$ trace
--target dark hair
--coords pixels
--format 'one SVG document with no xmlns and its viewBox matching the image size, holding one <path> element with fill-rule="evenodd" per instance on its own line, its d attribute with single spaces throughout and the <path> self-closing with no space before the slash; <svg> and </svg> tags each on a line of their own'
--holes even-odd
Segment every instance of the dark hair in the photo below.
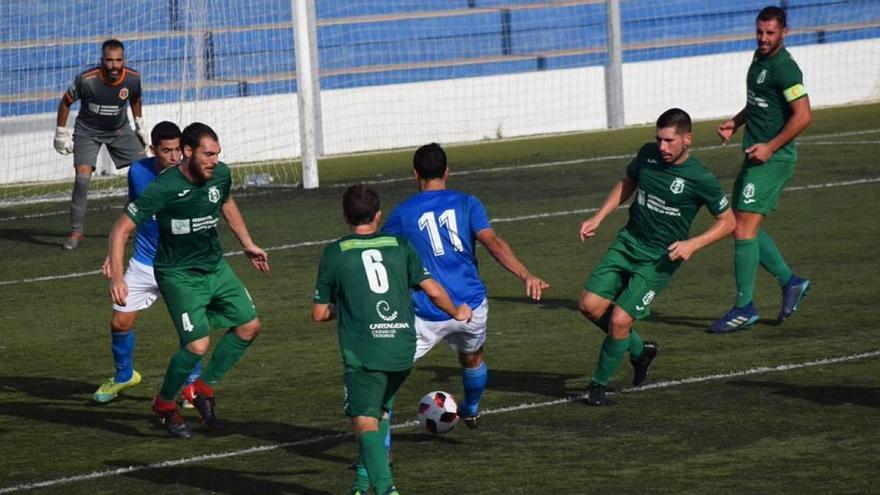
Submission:
<svg viewBox="0 0 880 495">
<path fill-rule="evenodd" d="M 436 142 L 421 146 L 415 153 L 413 159 L 413 164 L 416 171 L 421 179 L 428 180 L 442 178 L 446 172 L 447 168 L 447 159 L 444 151 Z"/>
<path fill-rule="evenodd" d="M 677 108 L 671 108 L 662 113 L 658 118 L 656 124 L 657 129 L 661 129 L 671 127 L 675 127 L 678 134 L 681 135 L 692 131 L 692 124 L 690 116 L 684 110 Z"/>
<path fill-rule="evenodd" d="M 786 13 L 782 8 L 774 6 L 767 6 L 760 11 L 757 17 L 756 21 L 765 21 L 776 20 L 781 28 L 786 28 L 787 24 Z"/>
<path fill-rule="evenodd" d="M 346 221 L 352 226 L 368 224 L 373 221 L 376 214 L 380 209 L 380 198 L 378 192 L 369 186 L 359 183 L 350 186 L 346 189 L 343 195 L 343 210 Z"/>
<path fill-rule="evenodd" d="M 206 136 L 211 138 L 215 141 L 220 141 L 214 130 L 207 125 L 199 122 L 195 122 L 187 126 L 183 131 L 181 137 L 181 148 L 188 146 L 194 150 L 198 148 L 201 139 Z"/>
<path fill-rule="evenodd" d="M 158 146 L 162 140 L 179 139 L 181 136 L 181 131 L 177 125 L 168 121 L 163 121 L 156 124 L 153 128 L 150 135 L 152 145 Z"/>
<path fill-rule="evenodd" d="M 109 39 L 103 42 L 101 51 L 103 56 L 104 52 L 108 49 L 122 49 L 124 52 L 124 46 L 122 42 L 116 39 Z"/>
</svg>

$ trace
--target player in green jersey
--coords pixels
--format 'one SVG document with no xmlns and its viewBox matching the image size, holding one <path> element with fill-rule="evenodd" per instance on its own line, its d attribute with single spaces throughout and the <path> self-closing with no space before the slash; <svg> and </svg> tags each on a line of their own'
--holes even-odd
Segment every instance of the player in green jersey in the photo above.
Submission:
<svg viewBox="0 0 880 495">
<path fill-rule="evenodd" d="M 220 145 L 216 133 L 205 124 L 195 123 L 184 129 L 181 138 L 183 161 L 179 166 L 167 169 L 154 180 L 135 201 L 129 204 L 114 226 L 110 236 L 110 294 L 115 304 L 125 306 L 128 290 L 123 275 L 122 263 L 126 241 L 135 227 L 155 216 L 159 226 L 159 243 L 154 261 L 156 280 L 180 339 L 181 347 L 172 357 L 160 391 L 153 401 L 153 409 L 172 436 L 187 438 L 193 434 L 180 415 L 174 400 L 190 372 L 206 353 L 210 344 L 209 331 L 214 328 L 229 328 L 215 348 L 210 361 L 186 398 L 195 405 L 205 424 L 215 430 L 224 427 L 214 412 L 214 387 L 241 357 L 262 328 L 254 306 L 246 289 L 230 268 L 219 245 L 216 225 L 222 215 L 255 268 L 262 272 L 269 272 L 268 254 L 253 242 L 237 205 L 230 195 L 231 179 L 227 165 L 219 161 Z"/>
<path fill-rule="evenodd" d="M 691 142 L 691 119 L 685 111 L 673 107 L 659 116 L 656 126 L 656 143 L 645 144 L 627 167 L 625 177 L 617 182 L 599 210 L 580 225 L 580 236 L 582 241 L 593 236 L 605 218 L 634 193 L 636 197 L 629 209 L 629 221 L 618 233 L 617 238 L 587 280 L 579 301 L 580 311 L 607 334 L 600 351 L 598 364 L 590 380 L 588 404 L 604 405 L 607 385 L 628 351 L 634 371 L 632 383 L 636 387 L 644 381 L 651 363 L 658 351 L 656 343 L 643 341 L 633 327 L 633 322 L 648 317 L 650 304 L 665 287 L 681 262 L 689 259 L 698 250 L 730 234 L 735 226 L 734 216 L 716 178 L 699 160 L 689 154 Z M 689 231 L 694 218 L 703 204 L 716 219 L 712 226 L 700 235 L 691 237 Z"/>
<path fill-rule="evenodd" d="M 779 195 L 794 172 L 797 153 L 794 140 L 812 121 L 811 107 L 800 69 L 784 46 L 787 24 L 785 11 L 777 7 L 766 7 L 758 15 L 756 21 L 757 49 L 747 75 L 747 101 L 743 110 L 716 128 L 722 144 L 726 144 L 739 127 L 746 126 L 743 142 L 745 157 L 733 191 L 733 206 L 737 223 L 735 231 L 735 276 L 737 292 L 733 308 L 725 315 L 711 324 L 707 331 L 711 333 L 727 333 L 746 328 L 755 323 L 759 317 L 753 303 L 755 280 L 759 263 L 776 278 L 782 289 L 782 306 L 777 318 L 780 323 L 793 314 L 810 288 L 810 281 L 796 276 L 786 263 L 771 237 L 761 227 L 764 217 L 776 209 Z"/>
<path fill-rule="evenodd" d="M 398 494 L 391 476 L 385 438 L 389 427 L 388 414 L 391 409 L 395 394 L 411 370 L 416 347 L 415 322 L 410 290 L 423 290 L 436 305 L 457 321 L 468 321 L 472 316 L 471 308 L 465 304 L 455 307 L 443 287 L 429 276 L 414 248 L 405 237 L 377 232 L 381 217 L 379 194 L 361 183 L 348 187 L 343 196 L 343 212 L 352 233 L 326 246 L 322 255 L 313 299 L 312 318 L 318 323 L 338 318 L 337 330 L 344 369 L 346 415 L 350 417 L 360 450 L 359 473 L 350 493 L 366 494 L 371 487 L 380 495 Z"/>
</svg>

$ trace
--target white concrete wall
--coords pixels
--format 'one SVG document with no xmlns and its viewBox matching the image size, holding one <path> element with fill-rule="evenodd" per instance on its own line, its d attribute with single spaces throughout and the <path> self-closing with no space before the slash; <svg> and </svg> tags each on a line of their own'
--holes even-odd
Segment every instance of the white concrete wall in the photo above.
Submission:
<svg viewBox="0 0 880 495">
<path fill-rule="evenodd" d="M 415 146 L 432 140 L 443 143 L 475 141 L 506 137 L 601 129 L 606 123 L 603 71 L 600 67 L 585 68 L 322 91 L 324 151 L 327 155 Z M 745 102 L 745 75 L 751 52 L 732 53 L 624 64 L 626 125 L 652 123 L 663 110 L 675 106 L 686 109 L 695 119 L 729 117 L 741 109 Z M 202 101 L 197 103 L 152 105 L 147 100 L 144 111 L 148 124 L 167 119 L 184 124 L 197 120 L 210 124 L 221 135 L 222 159 L 231 163 L 298 157 L 299 139 L 295 94 Z M 814 107 L 880 100 L 880 39 L 858 41 L 796 47 L 790 49 L 805 74 L 805 83 Z M 0 119 L 0 183 L 72 179 L 72 158 L 58 155 L 53 150 L 54 114 Z"/>
</svg>

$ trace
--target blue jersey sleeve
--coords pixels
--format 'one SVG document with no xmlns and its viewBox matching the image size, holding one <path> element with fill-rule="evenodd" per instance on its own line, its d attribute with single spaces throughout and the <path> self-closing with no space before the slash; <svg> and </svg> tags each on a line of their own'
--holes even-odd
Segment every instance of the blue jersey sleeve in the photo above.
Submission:
<svg viewBox="0 0 880 495">
<path fill-rule="evenodd" d="M 479 199 L 473 196 L 469 196 L 468 201 L 468 212 L 470 225 L 473 233 L 475 236 L 480 231 L 491 227 L 487 212 L 484 206 Z"/>
<path fill-rule="evenodd" d="M 404 235 L 403 226 L 402 220 L 399 208 L 395 208 L 391 213 L 387 219 L 382 229 L 382 232 L 397 235 Z"/>
</svg>

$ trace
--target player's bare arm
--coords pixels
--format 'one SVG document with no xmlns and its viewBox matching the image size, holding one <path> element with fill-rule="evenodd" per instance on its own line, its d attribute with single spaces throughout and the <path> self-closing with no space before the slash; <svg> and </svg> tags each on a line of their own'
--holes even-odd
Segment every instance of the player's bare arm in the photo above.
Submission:
<svg viewBox="0 0 880 495">
<path fill-rule="evenodd" d="M 582 241 L 594 236 L 602 221 L 612 212 L 629 199 L 637 187 L 637 183 L 628 177 L 624 177 L 613 186 L 611 191 L 601 207 L 594 215 L 581 223 L 579 233 Z"/>
<path fill-rule="evenodd" d="M 812 114 L 808 96 L 804 96 L 790 104 L 792 115 L 777 135 L 767 143 L 756 143 L 745 150 L 751 162 L 763 163 L 770 159 L 772 154 L 795 138 L 812 123 Z"/>
<path fill-rule="evenodd" d="M 706 231 L 699 235 L 683 241 L 678 241 L 673 243 L 668 247 L 669 253 L 669 258 L 674 261 L 677 260 L 688 260 L 698 250 L 723 238 L 731 234 L 736 226 L 736 221 L 732 209 L 727 209 L 716 217 L 715 222 Z"/>
<path fill-rule="evenodd" d="M 745 119 L 746 109 L 744 108 L 733 117 L 722 123 L 716 128 L 716 132 L 720 138 L 722 145 L 726 145 L 739 128 L 745 123 Z"/>
<path fill-rule="evenodd" d="M 233 198 L 229 197 L 225 203 L 221 206 L 221 212 L 229 227 L 239 241 L 245 253 L 251 261 L 255 269 L 264 273 L 268 273 L 270 269 L 268 261 L 268 255 L 265 251 L 255 244 L 251 238 L 242 215 Z"/>
<path fill-rule="evenodd" d="M 499 264 L 514 275 L 524 283 L 526 290 L 526 295 L 535 300 L 540 300 L 543 290 L 551 286 L 540 278 L 531 274 L 525 265 L 517 258 L 509 244 L 496 234 L 493 229 L 487 228 L 482 230 L 477 233 L 477 238 Z"/>
<path fill-rule="evenodd" d="M 123 213 L 116 222 L 113 227 L 110 234 L 109 239 L 108 257 L 109 261 L 109 269 L 111 281 L 109 291 L 110 296 L 114 303 L 121 306 L 125 306 L 128 293 L 128 288 L 124 279 L 123 258 L 126 244 L 131 234 L 136 228 L 136 224 L 127 215 Z"/>
<path fill-rule="evenodd" d="M 466 304 L 455 307 L 446 290 L 438 283 L 433 279 L 429 278 L 424 280 L 420 283 L 420 287 L 437 307 L 446 312 L 449 316 L 458 321 L 468 321 L 473 317 L 472 309 Z"/>
<path fill-rule="evenodd" d="M 314 322 L 324 322 L 333 320 L 336 316 L 335 306 L 331 304 L 325 304 L 313 303 L 312 310 L 312 318 Z"/>
</svg>

